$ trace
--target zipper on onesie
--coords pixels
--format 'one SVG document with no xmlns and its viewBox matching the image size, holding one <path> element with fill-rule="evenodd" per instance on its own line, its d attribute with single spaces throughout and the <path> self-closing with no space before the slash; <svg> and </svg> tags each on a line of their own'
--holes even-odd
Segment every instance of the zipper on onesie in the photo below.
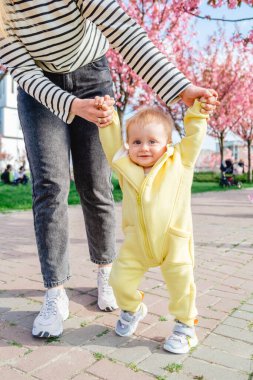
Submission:
<svg viewBox="0 0 253 380">
<path fill-rule="evenodd" d="M 141 189 L 142 190 L 138 193 L 137 194 L 137 202 L 138 208 L 139 220 L 142 232 L 143 237 L 144 245 L 146 248 L 148 257 L 152 259 L 154 258 L 152 254 L 152 250 L 151 250 L 147 232 L 147 230 L 143 213 L 142 206 L 142 200 L 141 200 L 145 187 L 148 177 L 148 175 L 143 182 Z"/>
<path fill-rule="evenodd" d="M 139 219 L 140 223 L 143 234 L 143 238 L 144 244 L 147 250 L 147 255 L 150 259 L 154 259 L 156 257 L 152 253 L 151 245 L 150 244 L 146 226 L 145 221 L 145 220 L 142 208 L 142 196 L 144 192 L 147 183 L 153 176 L 154 169 L 159 170 L 160 168 L 163 164 L 167 155 L 166 156 L 166 152 L 156 163 L 146 177 L 143 182 L 139 193 L 137 193 L 137 200 Z"/>
</svg>

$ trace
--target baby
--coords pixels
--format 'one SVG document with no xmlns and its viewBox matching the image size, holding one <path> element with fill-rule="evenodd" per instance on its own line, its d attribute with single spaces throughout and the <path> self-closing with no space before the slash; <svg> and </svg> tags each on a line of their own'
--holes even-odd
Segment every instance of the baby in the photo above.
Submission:
<svg viewBox="0 0 253 380">
<path fill-rule="evenodd" d="M 172 145 L 172 133 L 173 123 L 170 117 L 158 109 L 149 107 L 138 112 L 126 122 L 127 134 L 127 144 L 122 144 L 120 125 L 116 111 L 111 125 L 99 129 L 100 139 L 107 158 L 113 169 L 117 174 L 123 194 L 122 211 L 122 226 L 125 237 L 118 256 L 113 264 L 110 280 L 117 302 L 122 311 L 115 329 L 116 333 L 121 336 L 129 336 L 134 333 L 139 323 L 147 314 L 147 306 L 143 303 L 144 293 L 137 289 L 143 277 L 149 268 L 159 266 L 167 286 L 169 297 L 169 311 L 175 318 L 175 326 L 171 335 L 165 340 L 164 349 L 174 353 L 186 353 L 198 343 L 195 328 L 197 312 L 195 305 L 195 299 L 196 293 L 193 272 L 194 261 L 191 207 L 191 188 L 195 162 L 200 151 L 202 142 L 206 133 L 208 115 L 201 112 L 201 103 L 196 100 L 194 104 L 186 113 L 184 120 L 186 135 L 179 144 Z"/>
</svg>

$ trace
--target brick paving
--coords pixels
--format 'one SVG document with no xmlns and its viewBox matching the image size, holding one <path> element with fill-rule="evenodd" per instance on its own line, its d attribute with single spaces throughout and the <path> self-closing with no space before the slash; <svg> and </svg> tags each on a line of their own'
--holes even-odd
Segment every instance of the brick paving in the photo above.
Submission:
<svg viewBox="0 0 253 380">
<path fill-rule="evenodd" d="M 32 212 L 20 212 L 0 215 L 0 378 L 4 380 L 48 380 L 52 379 L 71 380 L 125 379 L 144 380 L 154 379 L 205 380 L 253 380 L 253 205 L 247 201 L 248 190 L 197 194 L 192 198 L 196 254 L 195 276 L 198 290 L 197 304 L 199 312 L 198 334 L 200 341 L 200 345 L 188 355 L 175 355 L 165 352 L 162 348 L 164 337 L 169 334 L 173 326 L 173 321 L 167 310 L 167 293 L 158 268 L 152 269 L 146 274 L 141 287 L 145 292 L 145 300 L 149 309 L 149 315 L 140 324 L 133 338 L 120 338 L 115 335 L 113 328 L 119 312 L 101 313 L 96 306 L 96 266 L 89 261 L 86 237 L 84 233 L 84 225 L 80 207 L 70 207 L 70 238 L 72 277 L 66 287 L 70 300 L 70 318 L 64 323 L 65 329 L 63 336 L 55 341 L 34 339 L 31 335 L 32 322 L 42 303 L 44 291 L 42 284 L 33 230 Z M 123 238 L 120 228 L 121 205 L 116 205 L 117 226 L 117 244 L 119 248 Z"/>
</svg>

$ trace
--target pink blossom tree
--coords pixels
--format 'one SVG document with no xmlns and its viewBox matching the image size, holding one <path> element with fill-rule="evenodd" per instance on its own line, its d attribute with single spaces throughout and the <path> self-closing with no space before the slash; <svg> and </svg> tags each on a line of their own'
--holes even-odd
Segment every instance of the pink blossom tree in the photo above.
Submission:
<svg viewBox="0 0 253 380">
<path fill-rule="evenodd" d="M 192 41 L 195 35 L 194 29 L 189 26 L 194 14 L 198 15 L 201 0 L 142 0 L 119 0 L 120 4 L 130 16 L 136 20 L 147 32 L 149 37 L 160 50 L 181 69 L 189 79 L 196 83 L 196 79 L 197 73 L 194 73 L 193 67 L 198 68 L 198 64 L 197 59 L 191 50 Z M 145 104 L 154 105 L 158 105 L 171 114 L 177 125 L 185 110 L 185 106 L 181 105 L 169 109 L 152 91 L 149 86 L 136 75 L 124 62 L 121 56 L 111 49 L 107 54 L 110 65 L 113 79 L 115 86 L 115 95 L 118 107 L 121 122 L 127 105 L 131 105 L 135 109 Z M 252 5 L 252 0 L 237 1 L 225 0 L 214 0 L 206 2 L 213 7 L 220 7 L 225 4 L 230 8 L 234 8 L 238 6 L 242 3 Z"/>
<path fill-rule="evenodd" d="M 240 103 L 238 101 L 238 113 L 240 113 L 240 122 L 234 126 L 233 131 L 241 137 L 245 142 L 247 146 L 247 155 L 248 163 L 247 176 L 248 182 L 252 182 L 252 156 L 251 149 L 252 151 L 253 133 L 253 97 L 252 93 L 253 79 L 253 75 L 251 72 L 246 84 L 244 90 L 243 98 Z"/>
<path fill-rule="evenodd" d="M 214 8 L 218 8 L 227 5 L 229 9 L 234 9 L 241 6 L 241 5 L 245 4 L 253 8 L 253 4 L 252 0 L 208 0 L 206 3 Z M 191 15 L 198 18 L 213 21 L 215 20 L 225 22 L 231 22 L 248 21 L 253 20 L 253 17 L 246 17 L 249 15 L 245 15 L 245 17 L 238 19 L 231 19 L 211 17 L 211 16 L 207 14 L 205 15 L 200 15 L 198 10 L 197 8 L 194 12 L 190 12 Z M 253 29 L 252 27 L 250 31 L 248 34 L 244 35 L 240 33 L 235 33 L 233 37 L 233 40 L 238 43 L 242 44 L 244 47 L 248 47 L 250 44 L 250 48 L 252 51 L 253 39 Z"/>
<path fill-rule="evenodd" d="M 119 2 L 129 15 L 133 18 L 146 30 L 149 37 L 153 42 L 170 60 L 174 60 L 175 64 L 177 64 L 173 51 L 177 51 L 179 44 L 183 49 L 183 41 L 182 36 L 192 16 L 185 12 L 185 7 L 188 9 L 195 9 L 201 0 L 189 1 L 191 2 L 171 0 L 173 1 L 163 0 L 157 1 L 135 0 L 121 0 Z M 111 49 L 107 55 L 110 64 L 112 76 L 115 86 L 115 94 L 120 118 L 122 119 L 127 105 L 131 105 L 133 108 L 137 108 L 145 104 L 158 105 L 168 111 L 167 107 L 152 91 L 149 86 L 136 75 L 124 62 L 121 56 Z"/>
<path fill-rule="evenodd" d="M 234 45 L 225 41 L 221 32 L 219 32 L 217 37 L 211 37 L 207 46 L 206 50 L 202 52 L 198 52 L 199 56 L 197 60 L 198 64 L 198 72 L 195 74 L 197 82 L 203 86 L 214 88 L 218 93 L 221 104 L 215 111 L 209 122 L 208 134 L 218 139 L 220 151 L 221 164 L 224 159 L 224 142 L 229 130 L 233 130 L 239 125 L 243 115 L 242 108 L 244 101 L 244 94 L 249 91 L 248 85 L 249 79 L 252 75 L 250 72 L 250 58 L 246 55 L 241 60 L 241 51 Z"/>
</svg>

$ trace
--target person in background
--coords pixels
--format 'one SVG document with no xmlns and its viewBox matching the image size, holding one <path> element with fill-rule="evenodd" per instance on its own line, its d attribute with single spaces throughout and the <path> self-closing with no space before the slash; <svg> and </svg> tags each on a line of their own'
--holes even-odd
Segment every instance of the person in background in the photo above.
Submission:
<svg viewBox="0 0 253 380">
<path fill-rule="evenodd" d="M 14 183 L 17 185 L 21 184 L 25 185 L 27 184 L 29 180 L 27 174 L 26 176 L 26 171 L 24 166 L 20 166 L 19 171 L 15 173 L 14 179 Z"/>
<path fill-rule="evenodd" d="M 244 174 L 245 172 L 245 167 L 244 160 L 242 159 L 240 159 L 238 163 L 238 166 L 242 169 L 242 173 L 240 174 Z"/>
<path fill-rule="evenodd" d="M 9 184 L 9 185 L 13 184 L 13 182 L 11 178 L 12 173 L 12 169 L 13 169 L 11 164 L 8 164 L 6 167 L 6 168 L 2 174 L 1 175 L 1 179 L 4 184 Z"/>
</svg>

